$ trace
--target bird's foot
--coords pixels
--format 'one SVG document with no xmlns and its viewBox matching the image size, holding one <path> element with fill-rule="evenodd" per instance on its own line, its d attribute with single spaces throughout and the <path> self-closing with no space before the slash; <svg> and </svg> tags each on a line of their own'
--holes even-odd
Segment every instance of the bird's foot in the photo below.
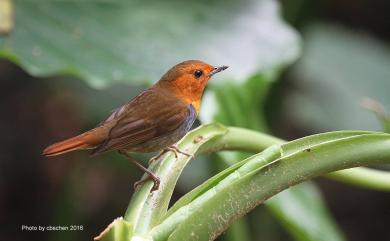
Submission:
<svg viewBox="0 0 390 241">
<path fill-rule="evenodd" d="M 180 150 L 177 146 L 173 145 L 171 146 L 170 146 L 166 148 L 168 151 L 172 151 L 177 159 L 178 157 L 178 155 L 179 153 L 188 157 L 194 158 L 194 155 L 191 154 Z"/>
<path fill-rule="evenodd" d="M 149 174 L 148 175 L 146 178 L 142 178 L 142 179 L 134 183 L 134 189 L 137 189 L 137 187 L 142 185 L 143 184 L 147 181 L 151 180 L 155 183 L 154 184 L 151 190 L 152 192 L 158 190 L 160 185 L 160 178 L 154 175 L 153 176 Z"/>
<path fill-rule="evenodd" d="M 168 151 L 170 150 L 165 149 L 163 150 L 157 155 L 151 158 L 148 163 L 149 165 L 156 161 L 157 160 L 162 156 Z"/>
<path fill-rule="evenodd" d="M 151 191 L 154 191 L 158 189 L 160 184 L 160 180 L 153 172 L 149 170 L 139 163 L 128 154 L 126 152 L 119 150 L 118 152 L 124 156 L 130 161 L 133 163 L 140 169 L 148 175 L 146 178 L 143 178 L 139 181 L 135 182 L 134 187 L 135 188 L 142 184 L 146 181 L 152 179 L 154 183 L 154 185 Z"/>
<path fill-rule="evenodd" d="M 176 159 L 177 158 L 179 153 L 184 155 L 188 157 L 194 158 L 194 155 L 190 154 L 180 150 L 177 146 L 173 145 L 168 147 L 167 147 L 160 152 L 159 154 L 154 157 L 151 158 L 148 163 L 151 164 L 163 156 L 166 152 L 171 151 L 174 153 Z"/>
</svg>

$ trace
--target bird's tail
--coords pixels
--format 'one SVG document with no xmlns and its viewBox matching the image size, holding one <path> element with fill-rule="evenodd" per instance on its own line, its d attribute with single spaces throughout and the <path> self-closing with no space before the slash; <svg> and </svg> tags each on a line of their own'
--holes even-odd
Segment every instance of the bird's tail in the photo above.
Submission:
<svg viewBox="0 0 390 241">
<path fill-rule="evenodd" d="M 89 149 L 95 147 L 97 143 L 93 140 L 91 134 L 90 136 L 88 132 L 83 134 L 82 134 L 72 138 L 67 139 L 63 141 L 55 143 L 45 148 L 42 154 L 46 156 L 54 156 L 62 154 L 76 150 Z"/>
</svg>

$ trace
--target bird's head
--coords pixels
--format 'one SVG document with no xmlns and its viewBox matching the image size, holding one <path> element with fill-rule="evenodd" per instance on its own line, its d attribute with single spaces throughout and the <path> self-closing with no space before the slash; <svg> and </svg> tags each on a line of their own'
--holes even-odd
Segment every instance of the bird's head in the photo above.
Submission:
<svg viewBox="0 0 390 241">
<path fill-rule="evenodd" d="M 197 111 L 199 111 L 200 105 L 200 101 L 205 87 L 209 79 L 215 74 L 224 70 L 228 68 L 228 66 L 215 67 L 204 62 L 197 60 L 189 60 L 178 64 L 171 68 L 168 72 L 163 75 L 157 84 L 157 86 L 164 88 L 171 92 L 172 94 L 186 102 L 193 105 Z"/>
</svg>

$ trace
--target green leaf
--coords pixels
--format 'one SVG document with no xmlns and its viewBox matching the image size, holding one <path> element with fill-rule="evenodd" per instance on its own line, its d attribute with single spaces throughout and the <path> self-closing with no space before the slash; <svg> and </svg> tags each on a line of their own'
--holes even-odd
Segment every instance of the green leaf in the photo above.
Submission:
<svg viewBox="0 0 390 241">
<path fill-rule="evenodd" d="M 230 169 L 218 174 L 229 174 L 224 178 L 210 187 L 208 181 L 200 186 L 208 186 L 206 190 L 189 202 L 184 204 L 168 216 L 163 222 L 154 228 L 150 234 L 154 240 L 213 240 L 231 225 L 233 221 L 242 216 L 267 199 L 289 187 L 313 177 L 338 170 L 363 165 L 382 163 L 390 163 L 390 135 L 382 133 L 352 132 L 335 132 L 306 137 L 280 146 L 272 146 L 261 153 L 240 162 L 232 173 Z M 320 224 L 326 225 L 326 223 L 315 223 L 310 226 L 320 227 L 321 230 L 315 229 L 310 232 L 313 236 L 326 232 Z M 317 202 L 310 205 L 318 213 L 324 213 L 323 206 Z M 300 200 L 309 198 L 298 194 Z M 299 230 L 295 230 L 295 236 L 302 237 L 298 234 Z M 187 200 L 186 194 L 182 199 Z M 324 240 L 321 236 L 318 240 Z M 193 195 L 190 191 L 189 195 Z"/>
<path fill-rule="evenodd" d="M 116 81 L 125 81 L 130 83 L 151 82 L 157 80 L 165 71 L 178 62 L 189 59 L 200 59 L 216 65 L 227 64 L 234 70 L 223 74 L 227 78 L 242 80 L 262 70 L 281 63 L 290 62 L 296 58 L 299 50 L 297 34 L 280 19 L 278 11 L 278 3 L 273 0 L 225 1 L 221 0 L 209 1 L 182 1 L 178 0 L 158 1 L 113 0 L 109 1 L 28 1 L 14 1 L 15 26 L 9 36 L 0 36 L 0 56 L 16 62 L 33 75 L 44 76 L 56 74 L 70 74 L 86 79 L 93 86 L 100 87 Z"/>
<path fill-rule="evenodd" d="M 376 99 L 385 106 L 390 106 L 390 96 L 387 92 L 390 88 L 390 49 L 386 44 L 363 32 L 353 32 L 352 30 L 329 24 L 318 24 L 308 27 L 304 32 L 305 45 L 302 57 L 293 70 L 291 76 L 298 85 L 298 90 L 289 91 L 290 96 L 284 101 L 285 105 L 282 111 L 289 114 L 298 124 L 306 129 L 318 131 L 323 131 L 339 129 L 349 129 L 382 130 L 382 126 L 375 117 L 361 107 L 362 100 L 367 97 Z"/>
</svg>

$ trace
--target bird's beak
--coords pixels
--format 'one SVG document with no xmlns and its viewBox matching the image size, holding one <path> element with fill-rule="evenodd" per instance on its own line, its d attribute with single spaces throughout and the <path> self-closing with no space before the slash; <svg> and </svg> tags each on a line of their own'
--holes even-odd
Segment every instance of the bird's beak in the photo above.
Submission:
<svg viewBox="0 0 390 241">
<path fill-rule="evenodd" d="M 215 74 L 225 70 L 229 67 L 227 66 L 219 66 L 221 67 L 216 67 L 209 73 L 209 77 L 213 76 Z"/>
</svg>

